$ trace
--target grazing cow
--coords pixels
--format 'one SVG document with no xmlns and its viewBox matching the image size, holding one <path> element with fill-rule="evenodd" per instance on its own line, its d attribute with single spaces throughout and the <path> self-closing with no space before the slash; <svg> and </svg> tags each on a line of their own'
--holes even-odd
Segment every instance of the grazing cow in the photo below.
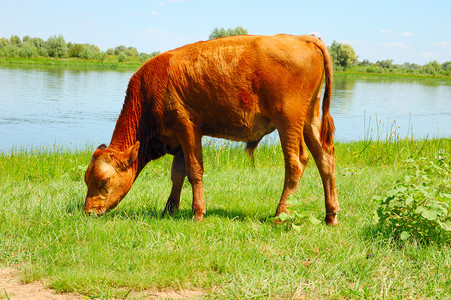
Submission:
<svg viewBox="0 0 451 300">
<path fill-rule="evenodd" d="M 191 44 L 159 55 L 146 62 L 130 79 L 124 103 L 109 146 L 101 145 L 94 153 L 85 175 L 88 190 L 84 208 L 86 212 L 102 214 L 116 206 L 130 189 L 134 181 L 147 163 L 168 153 L 174 156 L 171 175 L 172 189 L 163 214 L 173 214 L 179 207 L 181 190 L 186 175 L 192 185 L 194 218 L 201 222 L 206 211 L 203 187 L 203 165 L 201 139 L 204 135 L 248 143 L 246 148 L 251 155 L 263 137 L 277 129 L 279 134 L 285 162 L 285 180 L 282 194 L 276 213 L 287 212 L 287 198 L 296 191 L 309 158 L 306 146 L 310 149 L 320 173 L 325 193 L 326 224 L 336 225 L 339 208 L 335 182 L 333 137 L 335 125 L 329 112 L 332 84 L 332 63 L 326 46 L 321 40 L 313 36 L 276 35 L 272 36 L 235 36 Z M 320 119 L 320 91 L 324 77 L 326 83 Z"/>
</svg>

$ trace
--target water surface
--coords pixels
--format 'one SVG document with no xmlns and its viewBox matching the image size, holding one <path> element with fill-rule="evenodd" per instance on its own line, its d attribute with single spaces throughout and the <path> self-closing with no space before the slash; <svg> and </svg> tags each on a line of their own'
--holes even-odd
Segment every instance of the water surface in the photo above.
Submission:
<svg viewBox="0 0 451 300">
<path fill-rule="evenodd" d="M 109 142 L 124 99 L 127 84 L 134 71 L 94 70 L 83 68 L 79 69 L 55 67 L 9 67 L 1 66 L 0 71 L 0 151 L 5 152 L 12 149 L 35 148 L 44 146 L 81 147 Z M 429 79 L 412 79 L 406 78 L 392 79 L 372 77 L 367 78 L 339 75 L 334 77 L 334 88 L 331 109 L 336 125 L 336 140 L 343 141 L 360 140 L 365 138 L 384 139 L 393 134 L 402 137 L 412 135 L 416 138 L 451 137 L 451 80 Z"/>
</svg>

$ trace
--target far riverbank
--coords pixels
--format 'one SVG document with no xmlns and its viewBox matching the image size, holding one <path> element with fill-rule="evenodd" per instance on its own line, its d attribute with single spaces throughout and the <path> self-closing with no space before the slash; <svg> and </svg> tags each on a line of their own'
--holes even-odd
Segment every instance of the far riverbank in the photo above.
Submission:
<svg viewBox="0 0 451 300">
<path fill-rule="evenodd" d="M 104 61 L 73 58 L 47 58 L 43 57 L 39 58 L 20 58 L 0 57 L 0 67 L 5 66 L 28 66 L 32 67 L 47 66 L 51 66 L 69 68 L 85 68 L 105 70 L 136 70 L 145 63 L 145 61 L 141 61 L 137 58 L 131 58 L 129 61 L 119 62 L 116 56 L 108 56 Z M 368 72 L 358 67 L 354 67 L 344 71 L 335 71 L 334 75 L 366 76 L 365 77 L 371 76 L 389 78 L 401 78 L 399 77 L 411 78 L 440 79 L 451 80 L 451 76 L 426 75 L 422 75 L 402 73 L 390 73 Z"/>
</svg>

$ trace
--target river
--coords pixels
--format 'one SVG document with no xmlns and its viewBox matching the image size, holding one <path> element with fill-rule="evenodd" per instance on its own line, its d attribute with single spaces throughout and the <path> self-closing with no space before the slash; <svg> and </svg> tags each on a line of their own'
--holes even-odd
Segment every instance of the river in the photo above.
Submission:
<svg viewBox="0 0 451 300">
<path fill-rule="evenodd" d="M 0 152 L 7 152 L 13 149 L 35 149 L 41 147 L 81 148 L 109 142 L 124 99 L 126 88 L 133 71 L 100 70 L 83 68 L 37 67 L 12 67 L 0 66 Z M 373 139 L 383 140 L 409 136 L 418 139 L 451 136 L 451 80 L 440 79 L 391 78 L 339 75 L 335 75 L 331 111 L 336 127 L 336 140 L 345 142 L 354 140 Z"/>
</svg>

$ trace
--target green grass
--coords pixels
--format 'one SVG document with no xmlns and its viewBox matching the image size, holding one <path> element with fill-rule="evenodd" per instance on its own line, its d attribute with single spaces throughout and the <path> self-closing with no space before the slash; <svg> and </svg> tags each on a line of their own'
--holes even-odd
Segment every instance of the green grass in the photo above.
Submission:
<svg viewBox="0 0 451 300">
<path fill-rule="evenodd" d="M 343 76 L 350 76 L 362 78 L 362 77 L 369 78 L 379 78 L 398 79 L 402 78 L 411 79 L 424 79 L 428 80 L 429 79 L 434 80 L 438 79 L 447 81 L 451 80 L 451 76 L 435 75 L 421 75 L 417 74 L 397 73 L 371 73 L 360 70 L 355 70 L 351 69 L 346 71 L 334 71 L 334 75 Z"/>
<path fill-rule="evenodd" d="M 451 80 L 451 76 L 448 74 L 436 74 L 422 73 L 419 71 L 408 70 L 400 68 L 396 68 L 386 69 L 380 67 L 376 67 L 373 71 L 368 71 L 368 68 L 364 66 L 354 66 L 348 68 L 344 71 L 345 70 L 335 70 L 335 74 L 344 74 L 350 76 L 360 76 L 358 77 L 366 76 L 371 77 L 394 78 L 410 78 L 414 79 L 416 78 L 421 79 L 426 78 Z"/>
<path fill-rule="evenodd" d="M 400 245 L 378 233 L 373 222 L 376 204 L 371 198 L 376 194 L 385 194 L 404 173 L 404 160 L 411 156 L 433 158 L 440 149 L 451 154 L 451 139 L 434 139 L 425 141 L 400 140 L 396 142 L 360 142 L 336 144 L 336 174 L 341 210 L 338 227 L 329 227 L 322 223 L 316 226 L 307 221 L 295 230 L 287 225 L 275 225 L 271 220 L 280 197 L 284 174 L 282 153 L 278 145 L 263 145 L 256 149 L 255 170 L 242 149 L 225 144 L 204 147 L 205 174 L 204 178 L 207 212 L 203 224 L 191 221 L 191 187 L 186 181 L 182 197 L 180 212 L 173 218 L 160 218 L 170 190 L 170 156 L 151 162 L 143 171 L 128 195 L 116 209 L 102 217 L 88 217 L 82 211 L 86 190 L 83 180 L 83 174 L 92 154 L 93 148 L 76 151 L 49 148 L 16 150 L 0 156 L 0 266 L 19 268 L 25 282 L 45 278 L 49 286 L 61 292 L 76 292 L 90 297 L 109 298 L 138 298 L 140 291 L 162 289 L 193 289 L 205 291 L 205 297 L 216 298 L 324 298 L 449 298 L 451 294 L 451 245 L 415 245 L 411 243 Z M 324 204 L 322 187 L 318 172 L 312 160 L 306 170 L 296 197 L 303 199 L 301 206 L 319 219 L 324 219 Z"/>
<path fill-rule="evenodd" d="M 66 58 L 62 59 L 41 57 L 42 58 L 18 58 L 0 57 L 0 65 L 9 66 L 55 66 L 69 68 L 84 68 L 107 69 L 115 70 L 118 69 L 132 70 L 136 70 L 144 63 L 137 60 L 123 62 L 119 62 L 114 58 L 108 58 L 104 61 L 82 59 L 76 58 Z"/>
</svg>

